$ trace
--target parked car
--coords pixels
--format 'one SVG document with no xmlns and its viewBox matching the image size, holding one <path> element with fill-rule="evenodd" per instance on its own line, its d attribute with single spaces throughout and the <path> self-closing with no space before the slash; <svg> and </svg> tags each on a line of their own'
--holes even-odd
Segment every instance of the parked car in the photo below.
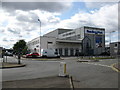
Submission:
<svg viewBox="0 0 120 90">
<path fill-rule="evenodd" d="M 53 49 L 42 49 L 41 55 L 43 56 L 41 57 L 58 57 L 59 59 L 60 55 L 57 53 L 59 52 L 57 52 Z"/>
<path fill-rule="evenodd" d="M 31 54 L 27 54 L 26 57 L 38 57 L 40 55 L 37 53 L 29 53 Z"/>
</svg>

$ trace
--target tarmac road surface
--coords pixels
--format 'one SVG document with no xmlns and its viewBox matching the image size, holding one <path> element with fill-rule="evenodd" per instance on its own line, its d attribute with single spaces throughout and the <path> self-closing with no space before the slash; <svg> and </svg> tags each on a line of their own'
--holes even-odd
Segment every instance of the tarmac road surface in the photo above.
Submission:
<svg viewBox="0 0 120 90">
<path fill-rule="evenodd" d="M 68 58 L 64 60 L 61 60 L 67 63 L 67 73 L 72 76 L 73 76 L 73 80 L 76 88 L 78 87 L 79 88 L 118 88 L 118 72 L 117 72 L 111 68 L 111 65 L 115 63 L 117 63 L 117 59 L 106 60 L 102 60 L 98 62 L 87 62 L 83 63 L 77 62 L 77 59 L 75 58 Z M 26 60 L 21 60 L 23 61 L 21 62 L 26 64 L 26 67 L 17 68 L 7 69 L 3 69 L 2 71 L 2 75 L 3 81 L 17 80 L 28 79 L 39 78 L 53 76 L 58 76 L 59 72 L 59 65 L 61 61 L 44 61 Z M 18 61 L 13 58 L 9 58 L 9 61 Z"/>
</svg>

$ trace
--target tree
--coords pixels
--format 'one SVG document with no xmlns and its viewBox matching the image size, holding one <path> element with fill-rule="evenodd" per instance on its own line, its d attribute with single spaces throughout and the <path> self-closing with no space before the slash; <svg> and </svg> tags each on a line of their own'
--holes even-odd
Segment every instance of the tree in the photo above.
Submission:
<svg viewBox="0 0 120 90">
<path fill-rule="evenodd" d="M 17 53 L 15 54 L 21 53 L 22 55 L 27 53 L 27 50 L 28 48 L 25 41 L 23 40 L 19 40 L 19 41 L 15 43 L 13 47 L 14 53 Z"/>
<path fill-rule="evenodd" d="M 20 56 L 26 54 L 27 52 L 28 47 L 27 46 L 25 41 L 23 40 L 19 40 L 19 41 L 15 43 L 13 47 L 14 53 L 14 54 L 18 55 L 18 64 L 20 64 Z"/>
</svg>

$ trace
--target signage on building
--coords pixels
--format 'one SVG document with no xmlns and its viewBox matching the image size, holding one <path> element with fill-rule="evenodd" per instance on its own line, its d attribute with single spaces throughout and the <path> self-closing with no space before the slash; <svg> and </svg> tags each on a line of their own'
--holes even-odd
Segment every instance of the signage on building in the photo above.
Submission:
<svg viewBox="0 0 120 90">
<path fill-rule="evenodd" d="M 95 40 L 96 43 L 96 47 L 102 47 L 102 37 L 98 37 L 98 35 Z"/>
<path fill-rule="evenodd" d="M 89 29 L 85 30 L 85 33 L 90 34 L 104 34 L 104 31 L 100 30 L 87 30 Z"/>
</svg>

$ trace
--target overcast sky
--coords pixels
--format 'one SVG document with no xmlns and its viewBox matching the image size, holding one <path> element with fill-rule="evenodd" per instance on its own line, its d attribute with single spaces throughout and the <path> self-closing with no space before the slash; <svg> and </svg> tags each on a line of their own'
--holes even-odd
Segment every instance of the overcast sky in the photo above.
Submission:
<svg viewBox="0 0 120 90">
<path fill-rule="evenodd" d="M 25 39 L 26 42 L 31 40 L 39 36 L 40 32 L 40 26 L 38 21 L 38 17 L 41 21 L 41 25 L 42 35 L 58 28 L 68 28 L 73 29 L 78 28 L 84 26 L 91 26 L 96 27 L 105 28 L 106 32 L 106 45 L 110 40 L 110 32 L 112 31 L 116 31 L 112 33 L 111 34 L 111 41 L 113 42 L 118 41 L 118 3 L 116 2 L 86 2 L 86 0 L 85 0 L 81 2 L 75 2 L 71 0 L 70 2 L 1 2 L 0 5 L 0 47 L 8 48 L 12 48 L 13 44 L 20 39 Z"/>
</svg>

